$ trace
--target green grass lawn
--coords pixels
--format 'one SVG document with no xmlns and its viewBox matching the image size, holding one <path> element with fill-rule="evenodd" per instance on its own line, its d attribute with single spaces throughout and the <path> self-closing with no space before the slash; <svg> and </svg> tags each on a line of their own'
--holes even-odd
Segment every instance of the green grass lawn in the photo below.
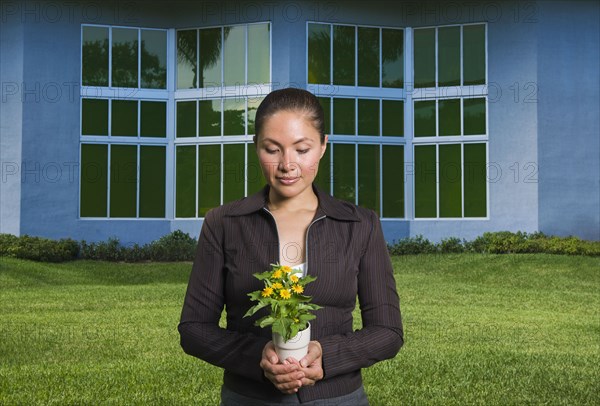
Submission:
<svg viewBox="0 0 600 406">
<path fill-rule="evenodd" d="M 380 363 L 363 371 L 366 388 L 372 405 L 461 405 L 482 404 L 516 405 L 528 404 L 571 405 L 600 405 L 600 258 L 544 255 L 496 255 L 459 254 L 393 257 L 405 328 L 405 345 L 395 359 Z M 0 404 L 176 404 L 217 405 L 221 378 L 221 370 L 184 354 L 179 345 L 177 326 L 191 263 L 122 264 L 82 261 L 60 264 L 43 264 L 0 257 Z"/>
</svg>

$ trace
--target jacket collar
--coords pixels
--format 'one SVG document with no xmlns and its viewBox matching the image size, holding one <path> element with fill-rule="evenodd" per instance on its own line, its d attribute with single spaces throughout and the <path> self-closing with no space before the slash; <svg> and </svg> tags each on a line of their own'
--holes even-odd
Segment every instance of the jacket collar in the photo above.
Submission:
<svg viewBox="0 0 600 406">
<path fill-rule="evenodd" d="M 314 192 L 318 198 L 319 204 L 315 218 L 324 215 L 338 220 L 353 221 L 361 221 L 356 213 L 356 209 L 350 204 L 335 198 L 322 190 L 313 183 L 312 186 Z M 226 215 L 229 216 L 240 216 L 249 214 L 260 210 L 267 207 L 267 199 L 270 187 L 268 184 L 259 191 L 247 197 L 232 203 Z"/>
</svg>

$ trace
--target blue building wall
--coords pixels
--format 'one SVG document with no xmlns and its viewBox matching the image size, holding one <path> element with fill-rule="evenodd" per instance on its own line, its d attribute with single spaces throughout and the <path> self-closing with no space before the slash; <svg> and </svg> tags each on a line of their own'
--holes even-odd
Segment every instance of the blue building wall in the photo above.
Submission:
<svg viewBox="0 0 600 406">
<path fill-rule="evenodd" d="M 124 242 L 146 243 L 178 228 L 197 236 L 201 225 L 200 220 L 81 220 L 77 218 L 79 187 L 80 36 L 82 23 L 168 28 L 207 26 L 271 20 L 273 29 L 272 78 L 275 87 L 306 85 L 306 21 L 411 27 L 488 21 L 489 218 L 485 220 L 449 220 L 383 221 L 383 228 L 388 241 L 421 234 L 434 241 L 450 236 L 470 239 L 486 231 L 501 230 L 542 231 L 553 234 L 575 234 L 585 238 L 600 239 L 600 185 L 598 99 L 598 6 L 596 2 L 519 2 L 505 1 L 490 3 L 418 2 L 251 2 L 196 2 L 179 1 L 164 6 L 159 2 L 96 3 L 86 2 L 59 4 L 61 15 L 39 5 L 38 13 L 4 9 L 2 16 L 2 82 L 15 81 L 26 93 L 13 96 L 2 102 L 2 162 L 19 162 L 22 184 L 15 175 L 1 185 L 1 232 L 47 236 L 54 238 L 69 237 L 94 241 L 116 236 Z"/>
<path fill-rule="evenodd" d="M 538 67 L 539 92 L 538 115 L 541 119 L 538 124 L 539 172 L 539 229 L 545 233 L 559 235 L 576 235 L 587 239 L 600 240 L 600 102 L 599 98 L 600 80 L 600 56 L 599 52 L 600 18 L 598 2 L 588 1 L 540 2 L 540 23 L 538 27 L 538 54 L 541 62 Z"/>
</svg>

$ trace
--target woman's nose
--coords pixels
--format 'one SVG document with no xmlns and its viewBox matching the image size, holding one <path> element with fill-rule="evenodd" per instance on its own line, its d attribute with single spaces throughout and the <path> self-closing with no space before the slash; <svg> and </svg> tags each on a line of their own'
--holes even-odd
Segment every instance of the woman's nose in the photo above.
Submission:
<svg viewBox="0 0 600 406">
<path fill-rule="evenodd" d="M 283 153 L 279 161 L 279 166 L 280 170 L 284 172 L 288 172 L 294 170 L 296 167 L 296 163 L 293 161 L 290 153 Z"/>
</svg>

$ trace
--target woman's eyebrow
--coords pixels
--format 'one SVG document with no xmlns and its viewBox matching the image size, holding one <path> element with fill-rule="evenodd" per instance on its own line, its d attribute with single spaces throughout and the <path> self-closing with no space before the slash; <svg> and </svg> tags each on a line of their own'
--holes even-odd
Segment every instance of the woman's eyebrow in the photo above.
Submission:
<svg viewBox="0 0 600 406">
<path fill-rule="evenodd" d="M 302 137 L 294 142 L 293 145 L 298 144 L 303 142 L 307 142 L 312 143 L 315 141 L 310 138 Z M 281 146 L 281 144 L 274 140 L 270 138 L 266 137 L 262 138 L 263 142 L 270 142 L 279 146 Z"/>
</svg>

